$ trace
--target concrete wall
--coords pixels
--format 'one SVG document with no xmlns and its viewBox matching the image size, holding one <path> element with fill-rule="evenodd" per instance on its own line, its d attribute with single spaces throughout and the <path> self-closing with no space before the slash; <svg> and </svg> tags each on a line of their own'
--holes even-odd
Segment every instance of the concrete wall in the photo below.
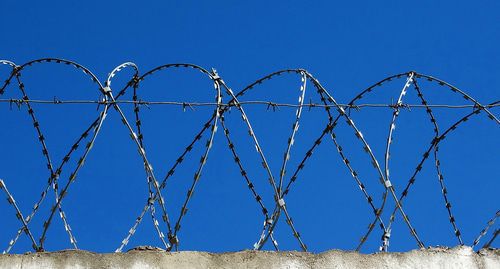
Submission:
<svg viewBox="0 0 500 269">
<path fill-rule="evenodd" d="M 500 268 L 500 250 L 483 250 L 478 253 L 467 247 L 458 247 L 453 249 L 435 248 L 423 250 L 417 250 L 405 253 L 382 253 L 365 255 L 354 252 L 339 251 L 335 250 L 317 254 L 298 252 L 263 252 L 249 251 L 215 254 L 203 252 L 193 252 L 189 251 L 169 253 L 154 250 L 132 251 L 126 253 L 98 254 L 85 251 L 62 251 L 50 253 L 41 253 L 14 255 L 0 255 L 0 268 L 21 268 L 25 269 L 54 268 L 173 268 L 180 269 L 187 268 L 191 269 L 200 268 L 489 268 L 496 269 Z"/>
</svg>

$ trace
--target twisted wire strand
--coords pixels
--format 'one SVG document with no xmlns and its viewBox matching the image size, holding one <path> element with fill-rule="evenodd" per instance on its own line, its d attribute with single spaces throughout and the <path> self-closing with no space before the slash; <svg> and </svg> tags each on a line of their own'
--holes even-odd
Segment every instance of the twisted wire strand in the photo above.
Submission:
<svg viewBox="0 0 500 269">
<path fill-rule="evenodd" d="M 49 100 L 31 99 L 27 100 L 23 99 L 8 98 L 0 99 L 0 103 L 9 103 L 12 105 L 20 106 L 25 103 L 48 104 L 55 104 L 59 105 L 70 104 L 81 104 L 104 105 L 113 103 L 120 104 L 136 104 L 142 106 L 168 105 L 175 106 L 180 106 L 184 110 L 189 107 L 194 110 L 196 107 L 217 106 L 217 102 L 190 102 L 168 101 L 127 100 L 115 100 L 114 102 L 102 100 L 60 100 L 56 98 Z M 457 109 L 467 109 L 477 107 L 477 105 L 471 104 L 450 105 L 448 104 L 429 104 L 425 105 L 419 104 L 412 104 L 404 103 L 400 105 L 392 104 L 368 103 L 352 105 L 340 103 L 337 105 L 345 109 L 354 109 L 359 110 L 363 108 L 385 108 L 392 109 L 398 106 L 407 109 L 426 109 L 427 107 L 434 108 Z M 273 107 L 273 111 L 281 107 L 290 108 L 296 108 L 300 107 L 312 109 L 313 108 L 336 108 L 336 105 L 323 104 L 310 102 L 301 105 L 288 103 L 278 103 L 269 101 L 257 100 L 250 100 L 246 101 L 240 101 L 239 104 L 244 105 L 266 105 L 268 110 Z M 486 104 L 484 108 L 494 108 L 500 106 L 500 104 Z M 230 107 L 235 104 L 221 103 L 220 107 Z"/>
</svg>

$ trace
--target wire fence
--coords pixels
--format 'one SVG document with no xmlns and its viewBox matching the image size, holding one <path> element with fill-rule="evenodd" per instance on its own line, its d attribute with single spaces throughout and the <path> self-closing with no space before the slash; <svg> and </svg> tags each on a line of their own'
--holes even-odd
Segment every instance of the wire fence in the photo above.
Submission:
<svg viewBox="0 0 500 269">
<path fill-rule="evenodd" d="M 355 250 L 360 250 L 379 225 L 381 237 L 380 251 L 387 251 L 391 238 L 391 228 L 398 214 L 407 227 L 409 234 L 420 248 L 426 247 L 404 209 L 403 204 L 424 165 L 429 159 L 433 159 L 451 229 L 459 244 L 479 247 L 482 237 L 490 237 L 481 247 L 486 248 L 490 247 L 499 233 L 497 221 L 500 211 L 496 212 L 472 243 L 463 242 L 461 231 L 456 221 L 440 164 L 439 145 L 463 123 L 479 114 L 484 114 L 498 126 L 500 121 L 492 110 L 500 106 L 500 101 L 482 104 L 463 91 L 440 79 L 412 71 L 399 74 L 386 78 L 363 90 L 347 103 L 339 103 L 312 74 L 303 69 L 290 69 L 278 71 L 265 76 L 237 92 L 233 91 L 214 69 L 208 70 L 194 64 L 170 64 L 159 66 L 141 75 L 135 63 L 125 63 L 115 68 L 103 83 L 87 68 L 75 62 L 61 59 L 45 58 L 18 65 L 9 61 L 0 61 L 11 69 L 0 91 L 1 97 L 9 85 L 18 88 L 23 97 L 18 99 L 6 98 L 0 99 L 0 103 L 27 110 L 42 149 L 49 175 L 47 183 L 31 212 L 22 212 L 4 180 L 0 180 L 0 186 L 15 211 L 20 226 L 4 252 L 8 254 L 21 236 L 28 236 L 35 251 L 43 251 L 47 233 L 56 214 L 60 216 L 72 246 L 77 249 L 77 240 L 66 217 L 63 202 L 79 171 L 83 168 L 108 114 L 114 110 L 128 131 L 139 152 L 147 176 L 148 192 L 147 202 L 116 250 L 120 252 L 126 247 L 147 214 L 152 218 L 154 228 L 166 251 L 177 250 L 180 242 L 178 234 L 194 192 L 199 181 L 213 145 L 216 132 L 221 127 L 226 141 L 218 144 L 226 144 L 254 200 L 261 209 L 263 221 L 262 229 L 253 248 L 260 251 L 267 243 L 280 250 L 274 234 L 279 219 L 283 217 L 302 250 L 308 249 L 292 218 L 285 200 L 310 158 L 324 140 L 331 140 L 351 177 L 355 181 L 372 211 L 373 220 Z M 156 105 L 180 106 L 185 110 L 203 106 L 213 109 L 210 117 L 172 165 L 166 175 L 160 179 L 154 172 L 145 148 L 141 111 L 143 107 Z M 400 112 L 405 109 L 424 109 L 434 135 L 402 192 L 397 192 L 389 173 L 391 151 Z M 80 70 L 94 82 L 102 96 L 97 100 L 61 100 L 55 97 L 51 100 L 30 99 L 21 75 L 31 66 L 49 64 L 63 65 Z M 54 161 L 46 144 L 44 133 L 32 104 L 63 105 L 97 105 L 100 113 L 77 139 L 58 165 Z M 141 83 L 160 71 L 173 68 L 195 69 L 211 80 L 216 94 L 213 102 L 189 102 L 142 100 L 138 92 Z M 264 106 L 268 110 L 275 110 L 284 107 L 295 109 L 295 114 L 278 175 L 273 172 L 245 109 L 252 105 Z M 224 116 L 231 110 L 238 112 L 260 158 L 274 195 L 271 208 L 264 202 L 248 172 Z M 337 126 L 341 121 L 345 121 L 363 147 L 383 188 L 381 204 L 376 204 L 337 138 Z M 382 162 L 377 158 L 370 145 L 349 113 L 350 109 L 360 109 L 379 108 L 389 109 L 392 113 L 387 132 L 384 156 Z M 169 179 L 196 144 L 204 149 L 199 164 L 193 168 L 194 175 L 177 218 L 171 218 L 166 206 L 169 202 L 162 193 Z M 280 103 L 266 100 L 238 101 L 242 96 L 257 86 L 275 78 L 285 73 L 294 74 L 300 77 L 301 84 L 297 103 Z M 328 118 L 327 123 L 296 167 L 290 169 L 289 161 L 304 109 L 320 109 L 325 111 Z M 467 104 L 429 104 L 419 84 L 422 80 L 432 83 L 466 100 Z M 369 95 L 382 85 L 397 78 L 404 81 L 396 102 L 389 104 L 360 102 Z M 468 109 L 460 119 L 446 128 L 439 128 L 438 121 L 433 109 Z M 124 69 L 130 69 L 133 73 L 125 87 L 116 92 L 110 86 L 114 77 Z M 42 233 L 36 238 L 30 224 L 34 217 L 44 218 Z M 44 216 L 37 214 L 43 203 L 47 203 L 49 191 L 54 195 L 49 215 Z M 305 102 L 306 88 L 312 87 L 322 102 Z M 60 184 L 59 178 L 63 170 L 69 166 L 70 160 L 76 160 L 67 181 Z M 405 102 L 407 91 L 415 91 L 419 104 Z M 128 118 L 122 109 L 122 105 L 132 105 L 134 109 L 134 119 Z M 133 100 L 119 99 L 127 92 L 133 91 Z M 393 200 L 394 208 L 385 208 L 387 200 Z M 76 157 L 77 149 L 84 144 L 84 150 Z M 381 217 L 384 211 L 391 213 L 388 219 Z M 223 102 L 223 94 L 230 100 Z M 200 142 L 204 137 L 208 137 L 205 143 Z"/>
</svg>

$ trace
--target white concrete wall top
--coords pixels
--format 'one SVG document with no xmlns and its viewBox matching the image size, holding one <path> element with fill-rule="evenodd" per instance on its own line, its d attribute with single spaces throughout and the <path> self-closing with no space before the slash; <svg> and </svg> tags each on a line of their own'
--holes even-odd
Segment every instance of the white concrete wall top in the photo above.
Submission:
<svg viewBox="0 0 500 269">
<path fill-rule="evenodd" d="M 0 268 L 18 269 L 63 268 L 173 268 L 177 269 L 216 268 L 336 268 L 464 268 L 483 268 L 500 269 L 500 250 L 482 250 L 477 253 L 468 247 L 457 247 L 452 249 L 444 248 L 433 248 L 422 250 L 416 250 L 404 253 L 388 253 L 366 254 L 334 250 L 316 254 L 301 252 L 286 252 L 246 251 L 216 254 L 204 252 L 187 251 L 170 253 L 161 251 L 149 250 L 135 250 L 124 253 L 100 254 L 84 251 L 75 251 L 71 250 L 46 253 L 16 254 L 8 254 L 0 255 Z"/>
</svg>

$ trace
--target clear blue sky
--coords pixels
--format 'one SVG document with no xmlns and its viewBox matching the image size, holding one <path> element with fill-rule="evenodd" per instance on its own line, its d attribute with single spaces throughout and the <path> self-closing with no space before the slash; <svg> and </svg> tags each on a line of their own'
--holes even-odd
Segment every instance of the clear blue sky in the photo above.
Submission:
<svg viewBox="0 0 500 269">
<path fill-rule="evenodd" d="M 103 81 L 115 66 L 127 61 L 134 61 L 143 72 L 165 63 L 190 62 L 209 69 L 213 67 L 235 91 L 271 72 L 286 68 L 305 68 L 313 74 L 339 102 L 346 103 L 360 91 L 388 75 L 414 70 L 446 80 L 485 104 L 499 99 L 498 79 L 500 75 L 500 3 L 496 1 L 421 1 L 417 2 L 387 1 L 383 4 L 370 1 L 276 1 L 224 1 L 140 2 L 124 0 L 113 3 L 102 1 L 75 1 L 37 2 L 1 1 L 0 57 L 21 64 L 37 58 L 56 57 L 77 61 L 90 69 Z M 102 252 L 114 251 L 143 207 L 147 193 L 146 180 L 137 151 L 115 111 L 111 111 L 85 165 L 63 204 L 80 248 Z M 353 249 L 373 217 L 361 193 L 339 157 L 331 140 L 325 139 L 307 166 L 286 200 L 298 230 L 311 251 L 318 252 L 333 248 Z M 232 251 L 251 248 L 258 238 L 263 218 L 234 162 L 220 127 L 203 174 L 179 234 L 182 250 Z M 442 168 L 456 218 L 466 244 L 470 244 L 499 206 L 499 126 L 481 113 L 450 135 L 440 148 Z M 0 146 L 0 173 L 26 216 L 46 184 L 48 176 L 32 124 L 24 106 L 19 110 L 3 102 L 0 106 Z M 178 107 L 146 107 L 143 121 L 148 153 L 158 178 L 162 178 L 178 155 L 211 112 L 207 107 L 184 112 Z M 457 245 L 448 221 L 432 158 L 430 158 L 404 206 L 425 245 Z M 407 181 L 433 134 L 425 110 L 415 110 L 401 112 L 391 158 L 391 178 L 399 192 Z M 99 96 L 96 86 L 79 72 L 52 65 L 39 65 L 26 70 L 23 75 L 30 98 L 95 99 Z M 67 106 L 35 105 L 35 109 L 46 135 L 49 149 L 57 165 L 73 141 L 97 114 L 95 105 Z M 177 70 L 156 75 L 144 83 L 143 99 L 164 100 L 212 101 L 214 94 L 210 81 L 195 72 Z M 247 110 L 276 176 L 295 110 L 284 108 L 275 113 L 254 105 Z M 242 158 L 268 209 L 272 209 L 272 193 L 237 110 L 226 116 Z M 363 109 L 352 114 L 382 164 L 386 135 L 392 113 L 387 109 Z M 338 130 L 339 139 L 375 200 L 379 203 L 382 188 L 352 132 L 344 123 Z M 171 180 L 164 193 L 171 218 L 176 219 L 202 149 L 197 148 Z M 264 85 L 241 99 L 296 102 L 300 77 L 288 75 Z M 305 110 L 290 162 L 290 169 L 296 166 L 325 123 L 324 112 Z M 12 208 L 3 201 L 0 205 L 0 249 L 4 249 L 19 227 Z M 430 83 L 422 82 L 422 90 L 431 103 L 466 104 L 466 100 Z M 417 246 L 398 215 L 390 247 L 393 252 L 412 249 Z M 161 245 L 152 226 L 151 218 L 147 215 L 129 245 Z M 57 215 L 47 236 L 46 249 L 53 250 L 71 247 Z M 397 80 L 380 89 L 380 93 L 368 96 L 364 102 L 389 103 L 397 99 L 405 80 Z M 300 249 L 283 219 L 275 232 L 282 249 Z M 440 128 L 445 129 L 471 109 L 448 111 L 436 108 Z M 53 201 L 53 193 L 49 192 L 48 199 L 30 226 L 36 237 L 40 236 L 43 220 Z M 380 243 L 380 230 L 376 229 L 362 251 L 374 252 Z M 23 235 L 13 252 L 29 251 L 30 241 Z M 19 98 L 19 90 L 12 84 L 1 98 Z M 306 100 L 320 101 L 311 84 L 307 85 Z M 131 73 L 125 70 L 114 82 L 116 88 L 126 82 Z M 420 103 L 413 88 L 408 95 L 408 103 Z M 132 106 L 123 105 L 128 118 L 133 122 Z M 0 80 L 7 78 L 9 69 L 1 65 Z"/>
</svg>

